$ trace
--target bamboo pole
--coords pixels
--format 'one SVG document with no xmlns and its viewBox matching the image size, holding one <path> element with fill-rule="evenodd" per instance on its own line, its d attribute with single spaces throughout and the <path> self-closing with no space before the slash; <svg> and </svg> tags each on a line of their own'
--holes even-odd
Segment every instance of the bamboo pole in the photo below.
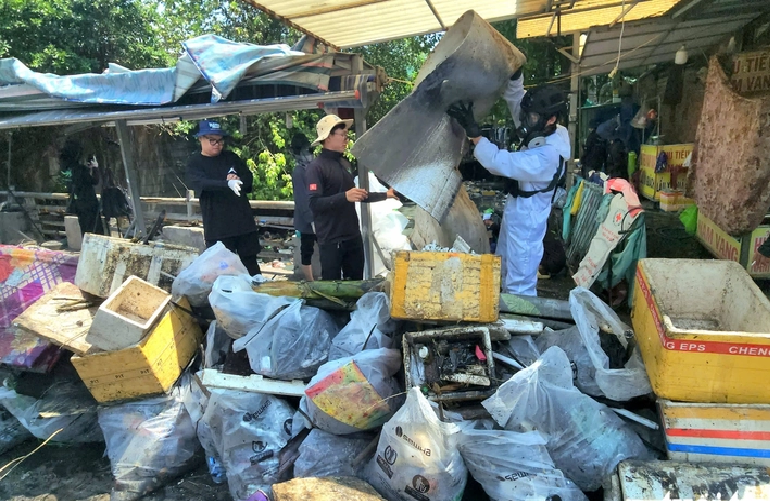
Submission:
<svg viewBox="0 0 770 501">
<path fill-rule="evenodd" d="M 252 287 L 255 292 L 279 296 L 284 296 L 303 299 L 313 306 L 328 309 L 340 309 L 347 310 L 352 309 L 356 301 L 367 292 L 374 291 L 382 291 L 385 283 L 383 278 L 360 281 L 331 281 L 299 282 L 279 281 L 256 284 Z"/>
</svg>

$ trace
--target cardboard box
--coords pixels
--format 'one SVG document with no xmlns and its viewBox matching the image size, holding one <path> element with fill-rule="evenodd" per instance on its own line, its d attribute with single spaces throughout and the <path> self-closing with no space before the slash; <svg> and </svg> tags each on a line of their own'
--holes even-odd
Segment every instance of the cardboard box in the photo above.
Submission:
<svg viewBox="0 0 770 501">
<path fill-rule="evenodd" d="M 394 254 L 394 263 L 390 294 L 391 304 L 391 317 L 399 319 L 495 322 L 499 316 L 501 258 L 490 254 L 478 255 L 450 253 L 399 251 Z"/>
<path fill-rule="evenodd" d="M 688 168 L 683 167 L 683 163 L 692 152 L 693 144 L 680 144 L 676 145 L 659 146 L 642 145 L 640 165 L 641 173 L 641 190 L 644 197 L 655 201 L 659 200 L 659 192 L 666 190 L 676 190 L 685 192 L 687 187 Z M 666 171 L 659 173 L 654 172 L 658 155 L 664 151 L 668 158 Z M 671 187 L 671 168 L 678 168 L 677 186 Z"/>
<path fill-rule="evenodd" d="M 733 403 L 770 403 L 770 387 L 761 383 L 770 376 L 770 302 L 739 263 L 721 260 L 673 259 L 648 259 L 639 260 L 634 288 L 632 319 L 635 334 L 653 390 L 661 398 L 686 402 Z"/>
<path fill-rule="evenodd" d="M 175 383 L 196 352 L 202 340 L 203 334 L 196 320 L 182 308 L 189 309 L 189 303 L 183 297 L 178 303 L 181 307 L 170 305 L 155 328 L 139 343 L 126 349 L 83 356 L 73 356 L 71 360 L 76 370 L 95 399 L 102 403 L 114 401 L 139 398 L 164 393 Z"/>
<path fill-rule="evenodd" d="M 668 459 L 696 463 L 723 463 L 733 465 L 752 465 L 770 467 L 770 405 L 762 404 L 684 403 L 659 400 L 658 404 L 665 432 Z"/>
<path fill-rule="evenodd" d="M 770 278 L 770 266 L 765 266 L 758 264 L 753 264 L 756 250 L 770 235 L 770 226 L 761 226 L 749 234 L 739 237 L 732 237 L 720 228 L 709 218 L 699 211 L 698 213 L 696 237 L 712 255 L 718 258 L 739 262 L 754 278 Z"/>
</svg>

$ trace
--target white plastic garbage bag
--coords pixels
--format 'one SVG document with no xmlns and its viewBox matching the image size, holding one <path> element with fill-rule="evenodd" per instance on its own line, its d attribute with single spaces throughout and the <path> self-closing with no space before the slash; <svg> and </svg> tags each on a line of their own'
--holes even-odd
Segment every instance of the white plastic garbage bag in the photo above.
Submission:
<svg viewBox="0 0 770 501">
<path fill-rule="evenodd" d="M 202 461 L 201 450 L 192 421 L 184 404 L 189 390 L 189 379 L 183 378 L 180 386 L 174 387 L 172 395 L 100 408 L 99 413 L 99 424 L 104 434 L 115 483 L 111 501 L 131 501 L 139 499 L 195 467 Z"/>
<path fill-rule="evenodd" d="M 521 433 L 507 430 L 481 429 L 473 423 L 464 424 L 458 439 L 458 448 L 471 475 L 476 479 L 493 501 L 526 500 L 539 500 L 556 499 L 556 495 L 563 501 L 585 501 L 586 497 L 575 484 L 556 468 L 545 446 L 547 442 L 540 433 L 535 431 Z"/>
<path fill-rule="evenodd" d="M 205 368 L 213 368 L 224 364 L 231 345 L 233 341 L 227 334 L 224 329 L 220 328 L 216 320 L 213 320 L 210 325 L 206 335 L 205 346 L 202 363 Z"/>
<path fill-rule="evenodd" d="M 210 304 L 220 328 L 224 329 L 231 338 L 236 339 L 243 337 L 252 329 L 259 329 L 274 315 L 282 309 L 299 300 L 253 292 L 250 275 L 239 275 L 237 276 L 220 276 L 215 280 L 209 299 Z"/>
<path fill-rule="evenodd" d="M 404 400 L 396 395 L 401 391 L 393 377 L 401 367 L 401 354 L 399 350 L 382 348 L 371 350 L 366 350 L 353 356 L 328 362 L 319 368 L 318 373 L 311 380 L 300 403 L 300 408 L 309 418 L 314 426 L 330 433 L 341 435 L 349 434 L 376 428 L 388 421 Z"/>
<path fill-rule="evenodd" d="M 319 367 L 327 361 L 332 341 L 339 331 L 337 324 L 328 312 L 305 305 L 299 300 L 291 303 L 287 308 L 280 311 L 263 325 L 251 329 L 247 335 L 235 341 L 233 347 L 236 352 L 245 348 L 248 354 L 251 368 L 255 373 L 274 378 L 286 380 L 309 378 L 316 374 Z"/>
<path fill-rule="evenodd" d="M 57 383 L 40 399 L 17 393 L 4 384 L 0 389 L 0 404 L 6 409 L 35 437 L 42 440 L 48 439 L 56 432 L 51 442 L 104 442 L 97 418 L 97 406 L 84 387 L 80 390 L 81 383 Z M 57 414 L 53 417 L 42 417 L 40 412 Z M 79 398 L 84 396 L 81 391 L 86 391 L 85 399 Z"/>
<path fill-rule="evenodd" d="M 584 393 L 591 395 L 602 395 L 601 389 L 596 383 L 596 370 L 592 363 L 590 356 L 577 327 L 556 331 L 546 328 L 536 341 L 537 346 L 541 352 L 545 352 L 549 347 L 557 346 L 565 352 L 573 367 L 573 382 L 578 389 Z"/>
<path fill-rule="evenodd" d="M 456 444 L 458 428 L 456 424 L 440 422 L 427 400 L 415 386 L 408 391 L 405 405 L 383 426 L 375 456 L 367 466 L 366 479 L 387 501 L 400 501 L 412 499 L 423 501 L 456 501 L 461 499 L 467 482 L 467 470 Z"/>
<path fill-rule="evenodd" d="M 620 320 L 616 313 L 605 303 L 584 287 L 577 287 L 570 292 L 570 310 L 595 372 L 594 380 L 599 391 L 598 393 L 584 389 L 587 393 L 598 396 L 605 396 L 611 400 L 626 401 L 634 397 L 651 393 L 652 389 L 638 349 L 634 349 L 624 368 L 609 368 L 609 358 L 602 348 L 599 336 L 600 327 L 608 326 L 623 348 L 627 348 L 629 341 L 625 334 L 633 331 Z"/>
<path fill-rule="evenodd" d="M 523 432 L 536 430 L 542 433 L 547 441 L 547 448 L 557 468 L 561 470 L 584 491 L 592 491 L 601 486 L 603 478 L 613 472 L 620 460 L 647 457 L 647 452 L 639 436 L 611 410 L 582 393 L 573 386 L 570 362 L 563 350 L 557 347 L 550 347 L 536 363 L 519 372 L 501 386 L 494 395 L 482 403 L 499 425 L 509 430 Z"/>
<path fill-rule="evenodd" d="M 271 395 L 215 389 L 211 393 L 209 401 L 202 419 L 199 424 L 199 437 L 209 457 L 220 459 L 226 470 L 230 493 L 235 501 L 243 501 L 260 488 L 265 488 L 279 481 L 279 453 L 287 444 L 291 436 L 292 418 L 294 411 L 286 402 Z"/>
<path fill-rule="evenodd" d="M 345 436 L 333 435 L 318 429 L 313 429 L 301 444 L 299 450 L 300 454 L 294 465 L 294 476 L 298 478 L 307 477 L 352 476 L 359 477 L 362 473 L 368 457 L 362 457 L 366 450 L 376 437 L 374 433 L 364 433 Z"/>
<path fill-rule="evenodd" d="M 350 322 L 342 329 L 332 342 L 332 346 L 329 352 L 329 360 L 333 360 L 354 355 L 365 349 L 390 348 L 394 345 L 390 336 L 396 328 L 396 322 L 390 318 L 390 302 L 386 293 L 380 292 L 367 292 L 356 302 L 356 308 L 351 314 Z"/>
<path fill-rule="evenodd" d="M 500 343 L 504 349 L 502 354 L 513 358 L 525 367 L 530 365 L 536 361 L 541 355 L 541 351 L 538 346 L 530 335 L 513 335 L 511 339 Z"/>
<path fill-rule="evenodd" d="M 207 249 L 175 278 L 172 285 L 172 295 L 175 300 L 182 296 L 186 296 L 193 307 L 200 307 L 205 306 L 217 276 L 248 274 L 247 270 L 237 255 L 226 248 L 222 242 L 218 242 L 213 246 Z"/>
</svg>

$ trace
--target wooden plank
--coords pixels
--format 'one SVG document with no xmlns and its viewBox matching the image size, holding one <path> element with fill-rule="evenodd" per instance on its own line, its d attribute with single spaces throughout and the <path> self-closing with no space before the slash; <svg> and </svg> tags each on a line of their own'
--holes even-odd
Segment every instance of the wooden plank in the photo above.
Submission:
<svg viewBox="0 0 770 501">
<path fill-rule="evenodd" d="M 83 355 L 97 351 L 85 339 L 88 333 L 94 316 L 98 308 L 98 303 L 94 304 L 74 284 L 65 282 L 57 285 L 28 308 L 14 320 L 14 326 L 50 341 L 58 346 L 62 346 L 79 355 Z M 72 311 L 58 311 L 62 308 L 74 310 Z"/>
<path fill-rule="evenodd" d="M 260 375 L 240 376 L 221 373 L 215 369 L 204 369 L 201 379 L 202 384 L 209 390 L 216 388 L 259 393 L 302 397 L 306 388 L 305 382 L 300 381 L 291 381 L 291 382 L 268 379 Z"/>
</svg>

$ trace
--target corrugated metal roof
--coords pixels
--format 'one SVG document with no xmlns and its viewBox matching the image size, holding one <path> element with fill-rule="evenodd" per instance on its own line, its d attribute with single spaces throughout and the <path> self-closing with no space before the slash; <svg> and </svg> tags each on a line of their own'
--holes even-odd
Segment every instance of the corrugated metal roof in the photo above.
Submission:
<svg viewBox="0 0 770 501">
<path fill-rule="evenodd" d="M 627 22 L 622 37 L 619 69 L 634 68 L 665 62 L 673 62 L 677 51 L 684 45 L 687 51 L 691 54 L 714 47 L 734 35 L 749 22 L 770 11 L 770 3 L 766 0 L 713 0 L 709 1 L 691 0 L 675 7 L 668 16 L 659 19 Z M 618 55 L 618 47 L 621 28 L 619 24 L 611 28 L 604 26 L 591 29 L 581 54 L 580 71 L 582 75 L 608 73 L 614 68 Z"/>
<path fill-rule="evenodd" d="M 473 2 L 465 0 L 331 0 L 315 3 L 299 0 L 241 0 L 267 13 L 288 23 L 328 44 L 338 48 L 344 48 L 364 45 L 444 30 L 453 24 L 465 11 L 473 9 L 483 18 L 490 22 L 514 18 L 543 16 L 539 18 L 519 21 L 527 28 L 519 31 L 519 36 L 545 36 L 550 24 L 553 12 L 559 7 L 562 32 L 582 30 L 604 23 L 608 24 L 621 13 L 622 0 L 495 0 L 484 2 Z M 662 15 L 680 0 L 627 0 L 627 4 L 636 3 L 633 9 L 627 11 L 627 19 L 632 20 Z"/>
</svg>

